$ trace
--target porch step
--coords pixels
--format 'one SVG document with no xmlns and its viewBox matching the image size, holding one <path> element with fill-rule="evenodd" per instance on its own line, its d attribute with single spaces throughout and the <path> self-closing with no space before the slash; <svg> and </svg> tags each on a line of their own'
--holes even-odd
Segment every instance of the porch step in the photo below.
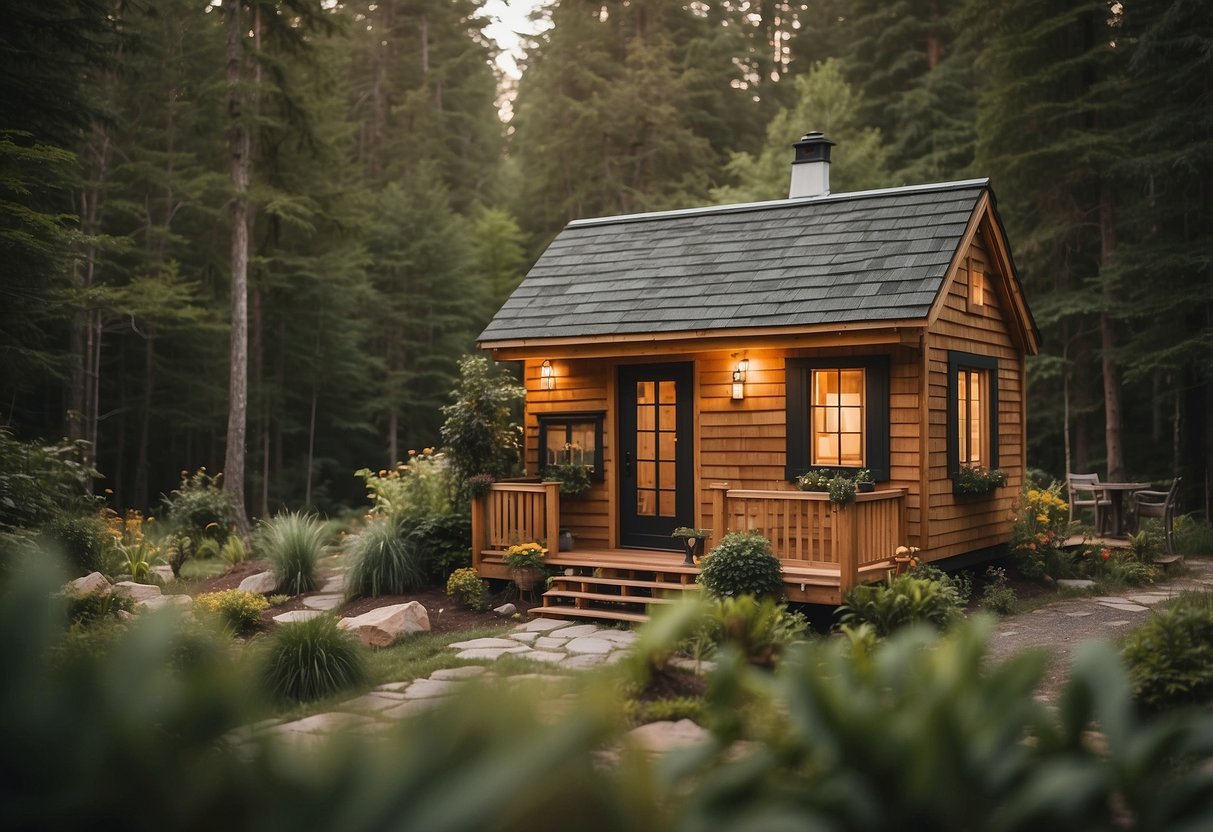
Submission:
<svg viewBox="0 0 1213 832">
<path fill-rule="evenodd" d="M 642 622 L 648 620 L 648 606 L 674 603 L 674 596 L 700 589 L 697 583 L 683 583 L 684 576 L 679 576 L 679 582 L 607 576 L 581 575 L 557 575 L 552 578 L 551 587 L 543 596 L 543 606 L 530 610 L 533 616 L 563 618 L 569 617 Z"/>
<path fill-rule="evenodd" d="M 548 618 L 574 618 L 598 620 L 613 620 L 640 623 L 648 622 L 649 618 L 646 614 L 617 610 L 579 608 L 571 606 L 553 606 L 551 607 L 537 607 L 530 610 L 533 616 Z"/>
</svg>

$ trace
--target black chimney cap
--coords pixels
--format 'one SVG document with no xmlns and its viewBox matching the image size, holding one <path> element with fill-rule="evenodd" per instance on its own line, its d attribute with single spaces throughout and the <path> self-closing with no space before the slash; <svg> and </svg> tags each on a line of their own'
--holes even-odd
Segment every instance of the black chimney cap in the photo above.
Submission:
<svg viewBox="0 0 1213 832">
<path fill-rule="evenodd" d="M 792 145 L 795 150 L 794 164 L 813 162 L 830 162 L 831 147 L 837 144 L 828 139 L 820 131 L 812 131 L 807 133 L 799 140 Z"/>
</svg>

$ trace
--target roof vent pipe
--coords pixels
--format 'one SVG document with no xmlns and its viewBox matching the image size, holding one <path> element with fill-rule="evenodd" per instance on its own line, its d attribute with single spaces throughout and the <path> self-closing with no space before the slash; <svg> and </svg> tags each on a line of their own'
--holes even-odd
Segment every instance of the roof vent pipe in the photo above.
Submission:
<svg viewBox="0 0 1213 832">
<path fill-rule="evenodd" d="M 823 196 L 830 194 L 829 172 L 831 148 L 835 143 L 824 136 L 821 132 L 813 131 L 806 134 L 791 146 L 796 150 L 793 162 L 789 195 L 790 199 Z"/>
</svg>

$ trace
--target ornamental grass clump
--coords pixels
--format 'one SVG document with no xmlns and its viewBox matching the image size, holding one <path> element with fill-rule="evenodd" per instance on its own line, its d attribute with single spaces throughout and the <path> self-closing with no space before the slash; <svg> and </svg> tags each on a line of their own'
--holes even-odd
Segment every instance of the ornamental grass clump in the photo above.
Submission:
<svg viewBox="0 0 1213 832">
<path fill-rule="evenodd" d="M 255 548 L 270 560 L 272 570 L 277 578 L 280 590 L 296 595 L 314 590 L 318 586 L 317 564 L 324 551 L 324 526 L 314 515 L 291 512 L 278 515 L 263 523 L 256 533 Z"/>
<path fill-rule="evenodd" d="M 268 692 L 281 701 L 308 702 L 356 687 L 364 683 L 368 676 L 365 655 L 356 636 L 338 628 L 336 619 L 329 615 L 322 615 L 305 621 L 282 625 L 268 640 L 263 659 L 263 680 Z"/>
<path fill-rule="evenodd" d="M 401 523 L 388 516 L 373 518 L 359 533 L 346 539 L 345 550 L 350 562 L 346 575 L 346 592 L 349 597 L 372 597 L 391 594 L 401 594 L 418 590 L 425 586 L 426 580 L 425 564 L 418 544 L 421 538 L 417 534 L 405 533 Z"/>
<path fill-rule="evenodd" d="M 725 536 L 721 541 L 701 562 L 701 571 L 697 581 L 712 595 L 721 598 L 749 595 L 757 597 L 781 597 L 783 592 L 782 572 L 779 560 L 774 556 L 769 541 L 758 532 L 734 532 Z"/>
</svg>

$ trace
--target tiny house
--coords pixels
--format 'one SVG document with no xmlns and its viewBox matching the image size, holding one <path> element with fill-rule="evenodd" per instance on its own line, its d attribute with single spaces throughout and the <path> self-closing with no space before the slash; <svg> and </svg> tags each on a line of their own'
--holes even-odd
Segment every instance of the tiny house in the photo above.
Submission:
<svg viewBox="0 0 1213 832">
<path fill-rule="evenodd" d="M 1025 301 L 989 181 L 980 179 L 840 194 L 829 193 L 830 140 L 812 132 L 796 143 L 789 199 L 573 221 L 556 237 L 481 335 L 478 344 L 497 360 L 523 362 L 525 385 L 525 465 L 532 478 L 495 484 L 473 507 L 473 562 L 482 576 L 507 577 L 499 553 L 513 543 L 540 539 L 550 544 L 552 562 L 572 574 L 555 582 L 553 604 L 582 608 L 615 594 L 655 598 L 658 585 L 692 583 L 696 567 L 685 563 L 675 527 L 711 529 L 710 545 L 732 530 L 756 530 L 767 536 L 782 564 L 789 599 L 836 604 L 853 584 L 883 577 L 898 545 L 918 546 L 922 560 L 935 561 L 982 553 L 1008 541 L 1011 509 L 1025 474 L 1025 358 L 1038 350 L 1039 335 Z M 877 488 L 840 507 L 823 494 L 798 490 L 796 478 L 810 469 L 871 473 Z M 591 489 L 573 500 L 542 479 L 550 465 L 578 460 L 591 470 Z M 957 484 L 968 468 L 1006 471 L 1006 485 L 984 494 L 964 494 Z M 572 532 L 573 547 L 556 553 L 560 530 Z M 611 587 L 587 578 L 617 579 Z"/>
</svg>

